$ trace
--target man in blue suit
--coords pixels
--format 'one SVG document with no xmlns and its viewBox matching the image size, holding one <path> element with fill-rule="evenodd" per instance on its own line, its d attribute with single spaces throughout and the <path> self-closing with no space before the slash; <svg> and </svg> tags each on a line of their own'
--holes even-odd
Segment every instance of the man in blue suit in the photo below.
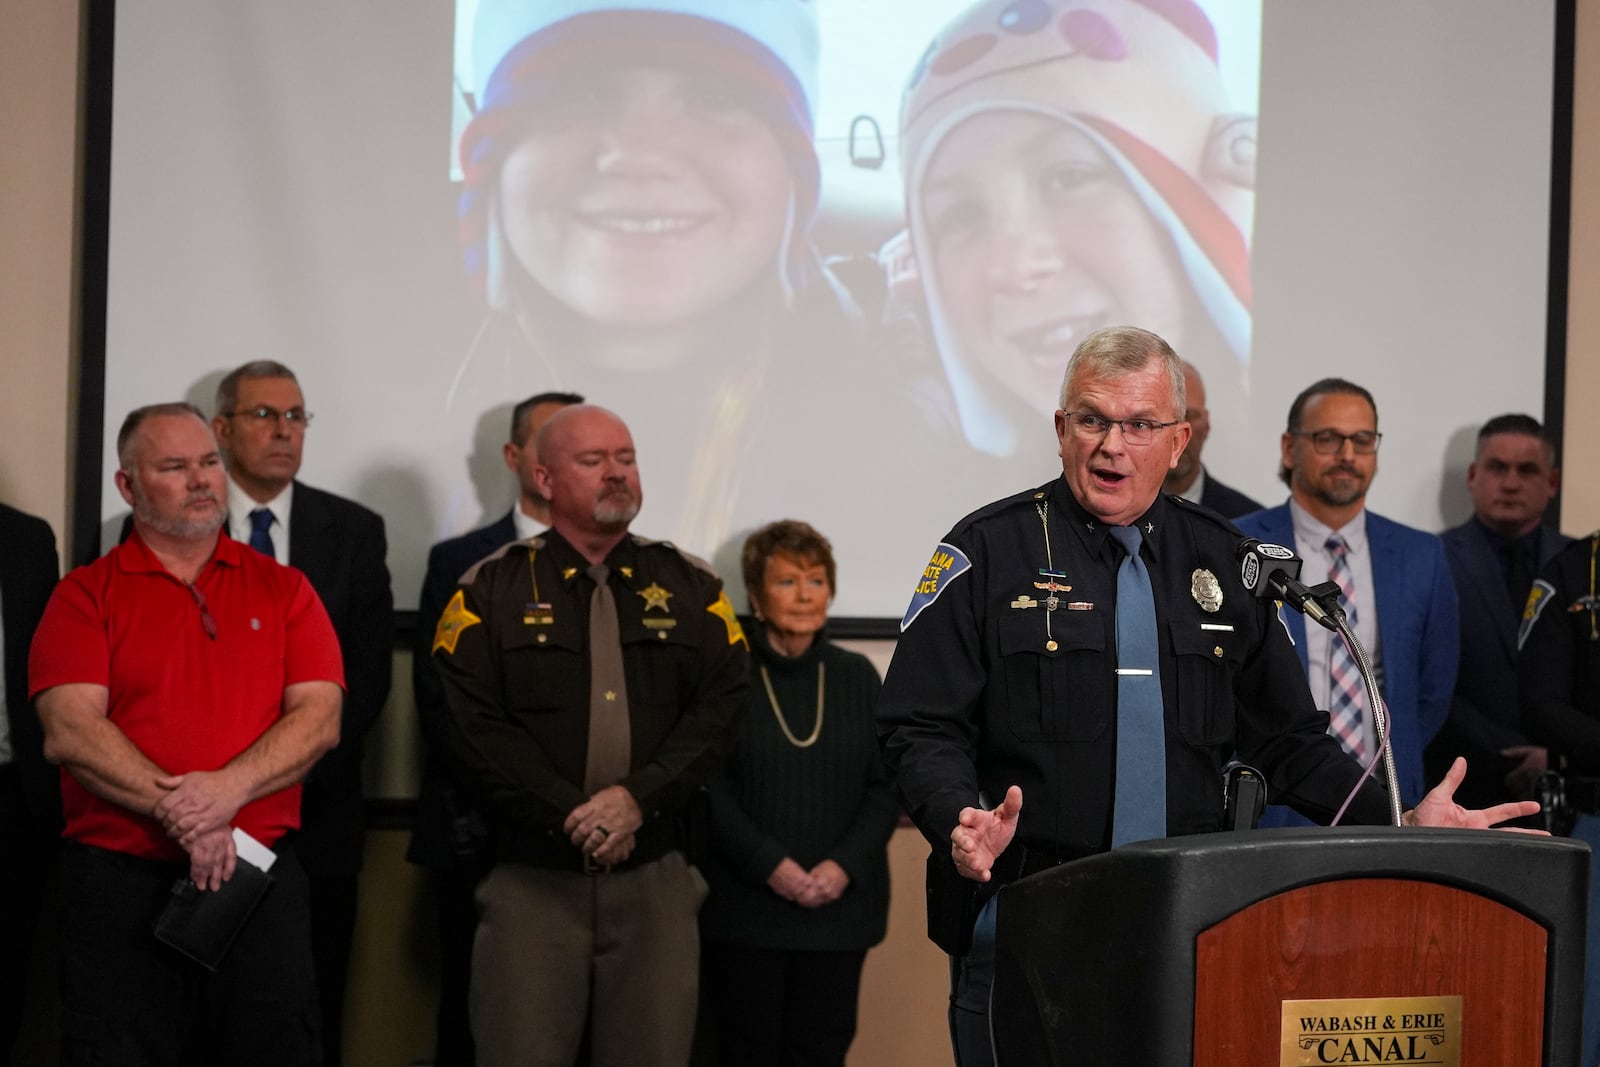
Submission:
<svg viewBox="0 0 1600 1067">
<path fill-rule="evenodd" d="M 1468 487 L 1475 511 L 1471 518 L 1441 535 L 1460 602 L 1461 662 L 1448 722 L 1425 753 L 1428 778 L 1435 781 L 1459 754 L 1484 772 L 1497 767 L 1500 773 L 1479 773 L 1457 791 L 1458 802 L 1471 807 L 1531 796 L 1532 782 L 1548 767 L 1548 749 L 1530 743 L 1522 719 L 1516 675 L 1517 629 L 1534 577 L 1569 540 L 1545 521 L 1545 513 L 1560 484 L 1554 445 L 1538 421 L 1527 415 L 1509 414 L 1490 419 L 1478 433 L 1475 458 L 1468 470 Z"/>
<path fill-rule="evenodd" d="M 484 852 L 488 832 L 464 777 L 450 761 L 444 693 L 430 652 L 436 624 L 461 577 L 472 565 L 508 542 L 529 538 L 549 526 L 549 502 L 538 492 L 531 473 L 539 461 L 534 443 L 538 429 L 561 408 L 585 402 L 575 393 L 544 392 L 528 398 L 513 408 L 510 438 L 502 449 L 507 468 L 518 478 L 519 496 L 511 511 L 493 523 L 436 545 L 431 549 L 414 632 L 413 688 L 427 752 L 407 859 L 435 873 L 441 954 L 441 983 L 435 1063 L 440 1067 L 468 1067 L 476 1061 L 467 1008 L 472 943 L 478 921 L 472 894 L 488 863 Z"/>
<path fill-rule="evenodd" d="M 1291 547 L 1306 560 L 1301 579 L 1309 586 L 1333 579 L 1346 589 L 1345 607 L 1378 672 L 1390 720 L 1392 745 L 1404 806 L 1414 805 L 1425 792 L 1423 751 L 1448 717 L 1459 651 L 1456 597 L 1440 539 L 1366 511 L 1365 498 L 1376 471 L 1380 436 L 1375 402 L 1366 388 L 1331 377 L 1309 386 L 1293 402 L 1281 441 L 1281 476 L 1292 492 L 1288 503 L 1237 520 L 1245 534 Z M 1330 710 L 1330 730 L 1352 754 L 1367 762 L 1377 753 L 1373 720 L 1339 637 L 1321 627 L 1307 628 L 1302 615 L 1283 612 L 1318 705 Z M 1261 825 L 1309 825 L 1285 808 L 1273 808 Z"/>
</svg>

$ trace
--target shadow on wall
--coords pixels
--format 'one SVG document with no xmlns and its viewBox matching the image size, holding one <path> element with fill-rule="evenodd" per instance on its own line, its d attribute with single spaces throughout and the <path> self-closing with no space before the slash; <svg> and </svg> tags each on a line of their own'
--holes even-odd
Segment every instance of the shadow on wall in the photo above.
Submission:
<svg viewBox="0 0 1600 1067">
<path fill-rule="evenodd" d="M 480 515 L 467 529 L 475 529 L 499 518 L 512 506 L 516 490 L 516 478 L 506 467 L 503 449 L 510 439 L 511 420 L 514 404 L 506 403 L 489 408 L 479 418 L 475 427 L 472 451 L 465 457 L 467 472 L 480 506 Z"/>
<path fill-rule="evenodd" d="M 1439 510 L 1446 528 L 1453 527 L 1467 520 L 1473 513 L 1473 505 L 1467 489 L 1467 471 L 1475 455 L 1478 424 L 1461 426 L 1451 434 L 1446 443 L 1442 458 L 1439 492 Z"/>
<path fill-rule="evenodd" d="M 714 551 L 709 562 L 723 582 L 726 594 L 734 606 L 736 612 L 742 615 L 751 611 L 748 596 L 742 576 L 741 556 L 744 543 L 757 527 L 746 527 L 733 532 L 729 538 Z"/>
</svg>

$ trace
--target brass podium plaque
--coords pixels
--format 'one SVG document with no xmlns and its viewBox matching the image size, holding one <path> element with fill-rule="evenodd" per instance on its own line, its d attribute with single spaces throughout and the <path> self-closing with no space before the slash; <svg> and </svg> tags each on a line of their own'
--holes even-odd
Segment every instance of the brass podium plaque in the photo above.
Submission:
<svg viewBox="0 0 1600 1067">
<path fill-rule="evenodd" d="M 1436 1067 L 1460 1067 L 1462 998 L 1458 996 L 1359 998 L 1316 1000 L 1284 1000 L 1281 1005 L 1281 1067 L 1319 1067 L 1336 1064 L 1409 1064 Z"/>
</svg>

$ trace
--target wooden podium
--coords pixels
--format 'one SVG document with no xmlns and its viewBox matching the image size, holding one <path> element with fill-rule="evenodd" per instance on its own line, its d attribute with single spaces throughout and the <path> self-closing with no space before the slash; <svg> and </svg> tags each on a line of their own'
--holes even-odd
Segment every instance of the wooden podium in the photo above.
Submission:
<svg viewBox="0 0 1600 1067">
<path fill-rule="evenodd" d="M 1471 1067 L 1571 1067 L 1579 1058 L 1589 847 L 1579 842 L 1499 832 L 1384 828 L 1266 830 L 1165 839 L 1132 845 L 1027 878 L 1000 891 L 991 1026 L 1000 1065 L 1122 1064 L 1158 1067 L 1352 1063 L 1462 1064 Z"/>
</svg>

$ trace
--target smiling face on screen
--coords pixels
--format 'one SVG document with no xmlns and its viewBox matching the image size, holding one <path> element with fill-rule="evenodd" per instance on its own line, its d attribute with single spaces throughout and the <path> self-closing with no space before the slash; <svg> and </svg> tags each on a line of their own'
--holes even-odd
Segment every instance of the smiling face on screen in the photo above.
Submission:
<svg viewBox="0 0 1600 1067">
<path fill-rule="evenodd" d="M 739 85 L 711 74 L 668 67 L 630 67 L 570 71 L 557 77 L 528 109 L 521 134 L 501 168 L 500 205 L 506 240 L 519 265 L 538 286 L 579 316 L 603 327 L 644 328 L 674 324 L 718 311 L 774 271 L 790 216 L 794 182 L 776 136 L 742 100 Z"/>
</svg>

